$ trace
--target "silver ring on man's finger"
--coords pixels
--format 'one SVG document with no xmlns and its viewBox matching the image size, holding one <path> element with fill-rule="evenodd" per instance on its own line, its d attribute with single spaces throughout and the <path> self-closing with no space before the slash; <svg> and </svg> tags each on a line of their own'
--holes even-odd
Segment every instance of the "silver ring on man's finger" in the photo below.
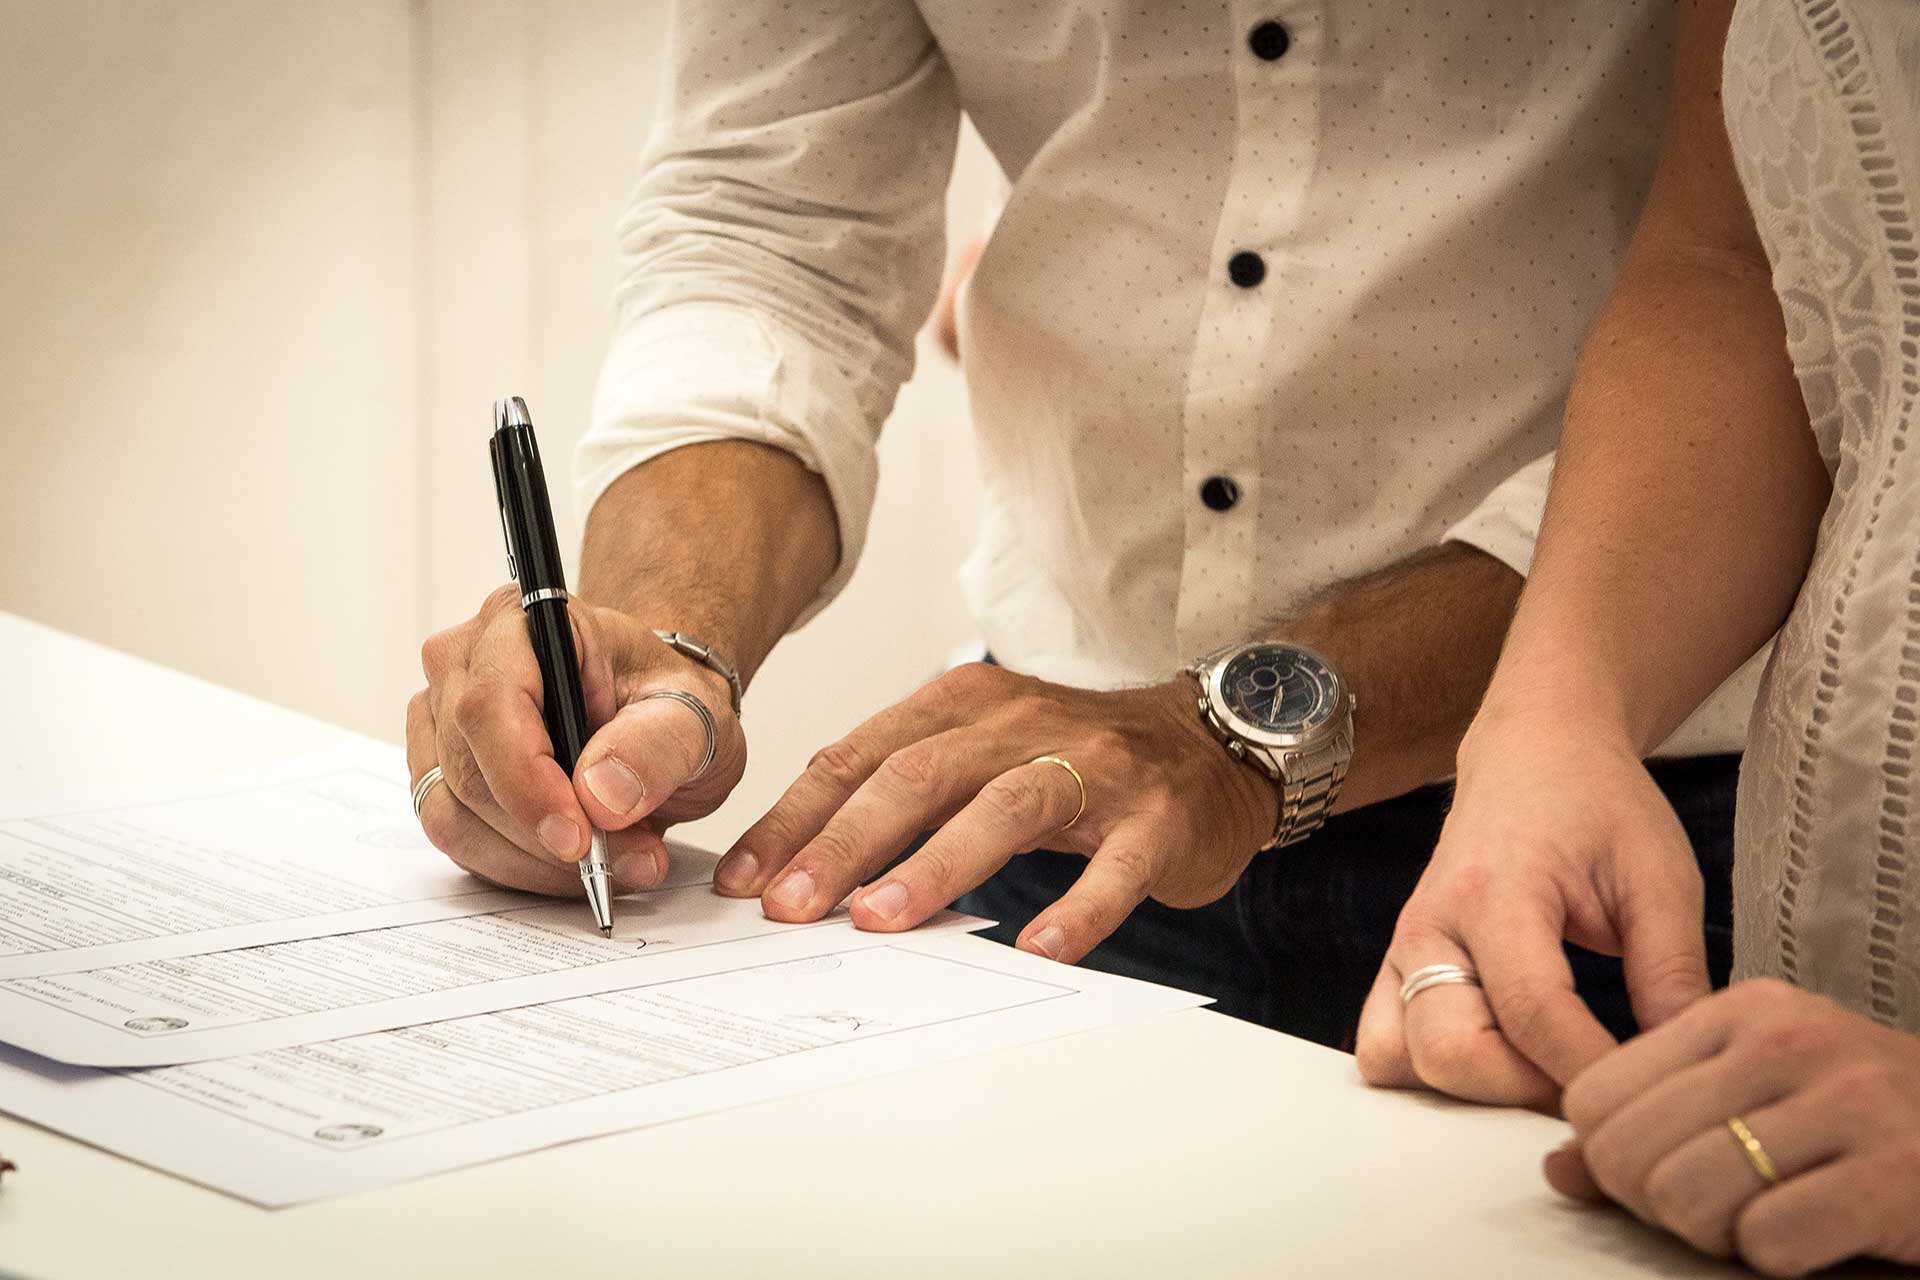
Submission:
<svg viewBox="0 0 1920 1280">
<path fill-rule="evenodd" d="M 1454 964 L 1434 964 L 1417 969 L 1405 978 L 1399 993 L 1404 1007 L 1421 993 L 1432 988 L 1445 985 L 1458 985 L 1481 986 L 1480 981 L 1474 970 L 1468 967 Z"/>
<path fill-rule="evenodd" d="M 717 749 L 717 730 L 713 715 L 704 702 L 695 696 L 682 690 L 669 688 L 656 690 L 645 695 L 640 701 L 662 698 L 673 700 L 688 707 L 699 716 L 705 735 L 705 747 L 703 756 L 698 766 L 686 781 L 690 783 L 703 775 L 714 760 Z"/>
<path fill-rule="evenodd" d="M 444 780 L 441 766 L 435 765 L 426 772 L 412 788 L 412 807 L 417 821 L 422 821 L 422 810 L 426 798 L 434 786 L 442 784 Z"/>
</svg>

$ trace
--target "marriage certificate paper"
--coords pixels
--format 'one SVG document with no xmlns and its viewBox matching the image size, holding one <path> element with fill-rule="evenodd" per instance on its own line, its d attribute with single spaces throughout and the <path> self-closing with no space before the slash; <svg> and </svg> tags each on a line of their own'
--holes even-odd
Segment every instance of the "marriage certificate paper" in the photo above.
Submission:
<svg viewBox="0 0 1920 1280">
<path fill-rule="evenodd" d="M 891 935 L 855 931 L 842 907 L 821 921 L 798 925 L 768 920 L 756 900 L 718 897 L 707 883 L 712 857 L 676 846 L 667 888 L 619 898 L 614 938 L 602 938 L 580 902 L 555 902 L 503 912 L 76 972 L 0 980 L 0 1040 L 68 1065 L 155 1066 L 232 1056 L 609 991 L 664 977 L 696 973 L 715 963 L 740 964 L 885 943 Z M 946 912 L 921 927 L 923 932 L 986 927 L 987 921 Z"/>
<path fill-rule="evenodd" d="M 125 1072 L 63 1066 L 12 1048 L 0 1048 L 0 1107 L 25 1119 L 263 1206 L 280 1206 L 387 1185 L 564 1142 L 664 1122 L 1206 1003 L 1203 997 L 1050 961 L 966 935 L 905 935 L 873 945 L 762 962 L 751 950 L 696 976 L 671 976 L 602 994 L 197 1064 Z"/>
<path fill-rule="evenodd" d="M 404 762 L 397 748 L 368 743 L 166 795 L 0 819 L 0 979 L 70 972 L 501 910 L 534 901 L 526 895 L 488 887 L 447 861 L 426 841 L 412 815 Z"/>
</svg>

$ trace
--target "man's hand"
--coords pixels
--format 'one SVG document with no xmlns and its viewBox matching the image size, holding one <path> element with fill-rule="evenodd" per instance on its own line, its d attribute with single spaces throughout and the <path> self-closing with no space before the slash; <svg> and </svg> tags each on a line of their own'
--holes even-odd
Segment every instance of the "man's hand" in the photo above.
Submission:
<svg viewBox="0 0 1920 1280">
<path fill-rule="evenodd" d="M 1016 853 L 1043 848 L 1081 853 L 1090 863 L 1072 890 L 1025 926 L 1019 946 L 1065 963 L 1080 960 L 1148 896 L 1176 908 L 1202 905 L 1224 895 L 1276 827 L 1276 789 L 1251 767 L 1234 761 L 1200 721 L 1191 679 L 1118 692 L 1093 692 L 1052 685 L 981 663 L 949 672 L 817 754 L 776 805 L 738 840 L 715 871 L 719 891 L 738 896 L 761 895 L 767 916 L 784 921 L 816 920 L 892 861 L 922 832 L 939 828 L 919 851 L 852 899 L 854 924 L 883 932 L 910 929 L 991 876 Z M 1034 760 L 1047 754 L 1069 759 L 1085 783 L 1085 811 L 1074 823 L 1081 790 L 1066 769 Z"/>
<path fill-rule="evenodd" d="M 569 606 L 590 723 L 598 726 L 570 778 L 558 765 L 542 716 L 542 681 L 515 586 L 495 590 L 473 619 L 428 638 L 421 653 L 429 687 L 414 696 L 406 713 L 409 774 L 416 780 L 437 763 L 446 783 L 424 797 L 421 818 L 431 842 L 471 873 L 504 886 L 564 896 L 582 893 L 576 865 L 588 850 L 589 825 L 608 831 L 609 864 L 617 892 L 652 887 L 666 875 L 668 859 L 661 833 L 672 823 L 702 816 L 716 808 L 742 776 L 746 746 L 723 679 L 683 657 L 626 614 L 573 601 Z M 713 762 L 696 774 L 705 753 L 705 730 L 698 716 L 682 703 L 646 695 L 675 688 L 699 697 L 713 715 L 717 738 Z"/>
<path fill-rule="evenodd" d="M 1570 1083 L 1563 1102 L 1576 1139 L 1547 1158 L 1547 1179 L 1564 1194 L 1583 1199 L 1611 1198 L 1652 1224 L 1717 1257 L 1735 1255 L 1768 1276 L 1800 1276 L 1857 1255 L 1920 1265 L 1920 1041 L 1787 984 L 1761 979 L 1737 984 L 1602 1058 Z M 1779 1181 L 1773 1185 L 1754 1167 L 1726 1121 L 1737 1115 L 1761 1145 Z"/>
<path fill-rule="evenodd" d="M 1431 1088 L 1471 1100 L 1551 1108 L 1565 1084 L 1615 1044 L 1576 993 L 1562 940 L 1621 957 L 1636 1017 L 1645 1029 L 1659 1025 L 1709 991 L 1702 922 L 1703 885 L 1689 841 L 1669 805 L 1629 746 L 1604 740 L 1588 725 L 1504 726 L 1484 712 L 1463 743 L 1456 799 L 1432 860 L 1403 911 L 1384 964 L 1364 1008 L 1356 1045 L 1360 1071 L 1372 1085 Z M 1403 1006 L 1399 989 L 1408 974 L 1435 963 L 1475 969 L 1483 986 L 1451 985 L 1428 989 Z"/>
</svg>

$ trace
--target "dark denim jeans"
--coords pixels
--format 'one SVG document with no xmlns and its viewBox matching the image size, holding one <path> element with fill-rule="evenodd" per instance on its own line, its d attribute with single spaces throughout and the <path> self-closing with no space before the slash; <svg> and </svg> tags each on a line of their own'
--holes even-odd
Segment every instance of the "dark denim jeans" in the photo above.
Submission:
<svg viewBox="0 0 1920 1280">
<path fill-rule="evenodd" d="M 1332 1047 L 1350 1049 L 1361 1009 L 1390 941 L 1398 915 L 1432 854 L 1451 798 L 1451 786 L 1442 784 L 1334 817 L 1306 842 L 1256 858 L 1228 896 L 1206 907 L 1179 911 L 1149 900 L 1083 962 L 1092 967 L 1213 996 L 1220 1011 Z M 1731 877 L 1734 797 L 1739 756 L 1725 755 L 1656 763 L 1650 768 L 1694 844 L 1706 886 L 1704 922 L 1710 973 L 1716 987 L 1726 985 L 1731 961 Z M 1013 859 L 996 877 L 957 903 L 960 909 L 1001 922 L 983 935 L 1010 945 L 1031 917 L 1062 895 L 1086 864 L 1077 856 L 1040 851 Z M 1624 1040 L 1635 1028 L 1618 960 L 1568 946 L 1578 989 L 1608 1029 Z"/>
</svg>

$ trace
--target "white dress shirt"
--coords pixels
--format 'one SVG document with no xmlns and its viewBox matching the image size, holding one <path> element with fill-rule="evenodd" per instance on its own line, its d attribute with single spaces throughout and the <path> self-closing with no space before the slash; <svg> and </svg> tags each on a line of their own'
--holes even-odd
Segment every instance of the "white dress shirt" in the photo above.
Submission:
<svg viewBox="0 0 1920 1280">
<path fill-rule="evenodd" d="M 983 528 L 963 580 L 989 648 L 1011 668 L 1090 687 L 1157 679 L 1222 644 L 1264 635 L 1310 592 L 1453 537 L 1526 571 L 1577 345 L 1613 277 L 1651 175 L 1670 69 L 1666 0 L 1546 0 L 1523 6 L 1408 0 L 982 2 L 978 0 L 687 0 L 673 20 L 662 114 L 621 239 L 617 326 L 575 472 L 583 512 L 627 468 L 678 445 L 730 437 L 787 448 L 825 477 L 837 510 L 844 558 L 821 603 L 852 573 L 872 507 L 877 434 L 911 365 L 943 261 L 943 196 L 963 108 L 1007 174 L 1011 192 L 958 316 L 985 487 Z M 1723 689 L 1668 750 L 1737 750 L 1751 694 Z"/>
</svg>

